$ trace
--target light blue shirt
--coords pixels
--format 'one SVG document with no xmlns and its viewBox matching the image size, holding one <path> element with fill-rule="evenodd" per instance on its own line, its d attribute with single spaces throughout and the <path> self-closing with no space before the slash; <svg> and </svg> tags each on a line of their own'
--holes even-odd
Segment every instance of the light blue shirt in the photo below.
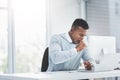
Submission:
<svg viewBox="0 0 120 80">
<path fill-rule="evenodd" d="M 65 34 L 61 34 L 52 36 L 49 47 L 49 64 L 47 72 L 48 71 L 64 71 L 73 70 L 77 70 L 79 68 L 81 59 L 85 60 L 83 61 L 87 60 L 91 62 L 94 60 L 89 56 L 87 48 L 86 48 L 83 50 L 79 52 L 78 53 L 75 47 L 76 47 L 76 44 L 72 43 L 72 41 L 68 33 L 63 33 Z"/>
</svg>

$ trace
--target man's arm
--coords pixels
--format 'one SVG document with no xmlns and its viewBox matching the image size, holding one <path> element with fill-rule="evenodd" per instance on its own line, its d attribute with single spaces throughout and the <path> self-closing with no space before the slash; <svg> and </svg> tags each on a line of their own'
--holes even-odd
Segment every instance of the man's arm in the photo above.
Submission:
<svg viewBox="0 0 120 80">
<path fill-rule="evenodd" d="M 82 56 L 84 63 L 83 61 L 85 68 L 85 69 L 89 70 L 93 69 L 95 65 L 95 61 L 94 60 L 91 56 L 88 51 L 88 47 L 87 49 L 86 47 L 83 53 L 83 56 Z"/>
<path fill-rule="evenodd" d="M 58 64 L 63 63 L 69 60 L 70 58 L 75 56 L 76 54 L 77 56 L 77 52 L 76 48 L 73 48 L 66 50 L 63 51 L 62 48 L 61 44 L 62 45 L 59 37 L 57 36 L 53 36 L 50 42 L 49 51 L 49 56 L 54 63 L 54 64 Z"/>
</svg>

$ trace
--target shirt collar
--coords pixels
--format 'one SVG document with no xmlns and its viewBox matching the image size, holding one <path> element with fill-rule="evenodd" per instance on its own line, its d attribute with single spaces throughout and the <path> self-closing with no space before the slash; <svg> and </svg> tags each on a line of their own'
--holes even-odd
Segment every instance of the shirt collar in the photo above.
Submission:
<svg viewBox="0 0 120 80">
<path fill-rule="evenodd" d="M 68 32 L 66 34 L 65 32 L 65 37 L 71 44 L 72 42 L 72 40 Z"/>
</svg>

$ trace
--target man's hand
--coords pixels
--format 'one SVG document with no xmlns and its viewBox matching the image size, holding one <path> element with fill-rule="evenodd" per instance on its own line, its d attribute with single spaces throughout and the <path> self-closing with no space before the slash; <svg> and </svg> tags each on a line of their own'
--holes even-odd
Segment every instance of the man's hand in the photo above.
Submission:
<svg viewBox="0 0 120 80">
<path fill-rule="evenodd" d="M 90 62 L 86 61 L 85 60 L 84 65 L 86 70 L 91 70 L 92 68 L 92 66 Z"/>
<path fill-rule="evenodd" d="M 76 46 L 77 51 L 79 51 L 83 50 L 86 46 L 84 42 L 83 41 L 79 41 L 81 42 Z"/>
</svg>

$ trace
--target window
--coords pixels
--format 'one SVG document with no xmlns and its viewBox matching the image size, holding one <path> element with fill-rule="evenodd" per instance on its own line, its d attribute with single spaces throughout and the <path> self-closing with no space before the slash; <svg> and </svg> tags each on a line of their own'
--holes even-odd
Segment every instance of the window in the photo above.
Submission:
<svg viewBox="0 0 120 80">
<path fill-rule="evenodd" d="M 41 66 L 42 57 L 46 44 L 46 0 L 0 0 L 0 73 L 4 73 L 23 72 L 37 72 Z"/>
<path fill-rule="evenodd" d="M 3 73 L 7 73 L 8 71 L 8 66 L 7 68 L 8 63 L 8 59 L 7 55 L 8 57 L 8 51 L 7 53 L 8 49 L 8 44 L 7 46 L 8 40 L 8 34 L 7 30 L 8 26 L 8 11 L 7 0 L 0 0 L 0 74 Z"/>
<path fill-rule="evenodd" d="M 38 71 L 41 65 L 40 65 L 42 60 L 42 56 L 45 48 L 46 42 L 46 9 L 46 1 L 44 0 L 13 0 L 14 17 L 15 36 L 15 69 L 16 67 L 15 72 L 34 72 Z"/>
</svg>

